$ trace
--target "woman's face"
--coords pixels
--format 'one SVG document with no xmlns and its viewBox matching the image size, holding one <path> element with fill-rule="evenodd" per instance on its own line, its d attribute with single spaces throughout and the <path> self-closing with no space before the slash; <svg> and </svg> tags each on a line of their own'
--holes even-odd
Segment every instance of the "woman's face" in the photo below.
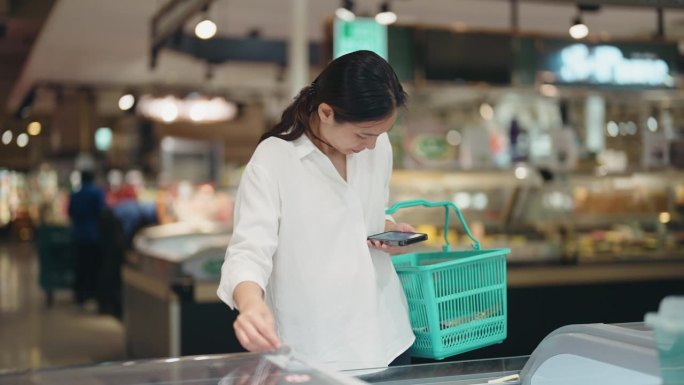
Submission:
<svg viewBox="0 0 684 385">
<path fill-rule="evenodd" d="M 396 121 L 397 113 L 396 109 L 385 119 L 378 121 L 338 123 L 334 119 L 334 113 L 332 109 L 329 105 L 322 103 L 318 109 L 320 121 L 320 133 L 323 139 L 331 145 L 339 152 L 345 155 L 349 155 L 353 153 L 358 153 L 367 149 L 371 150 L 375 147 L 378 136 L 390 130 Z"/>
</svg>

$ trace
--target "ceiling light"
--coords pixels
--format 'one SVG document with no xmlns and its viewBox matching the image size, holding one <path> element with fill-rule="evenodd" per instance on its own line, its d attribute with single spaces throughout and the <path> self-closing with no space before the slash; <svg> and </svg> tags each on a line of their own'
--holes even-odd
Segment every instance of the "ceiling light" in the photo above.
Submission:
<svg viewBox="0 0 684 385">
<path fill-rule="evenodd" d="M 3 144 L 6 145 L 10 144 L 13 138 L 13 134 L 11 130 L 6 130 L 2 135 L 1 139 Z"/>
<path fill-rule="evenodd" d="M 205 18 L 198 23 L 195 28 L 195 35 L 199 38 L 204 40 L 212 38 L 217 33 L 217 27 L 215 23 L 207 18 Z"/>
<path fill-rule="evenodd" d="M 353 11 L 354 4 L 352 0 L 343 0 L 340 7 L 336 9 L 335 13 L 336 17 L 344 21 L 349 22 L 355 20 L 355 15 Z"/>
<path fill-rule="evenodd" d="M 619 133 L 619 127 L 617 123 L 613 121 L 609 121 L 606 126 L 607 132 L 610 137 L 617 137 Z"/>
<path fill-rule="evenodd" d="M 569 29 L 569 33 L 572 38 L 577 39 L 582 39 L 588 36 L 589 30 L 587 26 L 583 22 L 581 16 L 578 15 L 573 21 L 572 25 Z"/>
<path fill-rule="evenodd" d="M 588 26 L 583 22 L 582 17 L 584 15 L 587 13 L 595 13 L 601 10 L 601 5 L 597 4 L 577 3 L 577 16 L 573 19 L 569 32 L 570 36 L 575 39 L 582 39 L 588 36 L 589 32 Z"/>
<path fill-rule="evenodd" d="M 626 124 L 626 131 L 628 135 L 634 135 L 637 133 L 638 129 L 638 128 L 635 122 L 631 121 L 628 121 Z"/>
<path fill-rule="evenodd" d="M 162 98 L 158 98 L 147 95 L 142 97 L 139 103 L 138 111 L 143 115 L 155 120 L 170 123 L 176 121 L 183 121 L 197 123 L 210 123 L 230 121 L 236 117 L 238 113 L 238 108 L 236 104 L 221 97 L 189 97 L 185 99 L 181 99 L 174 96 L 167 96 Z"/>
<path fill-rule="evenodd" d="M 42 129 L 41 123 L 36 121 L 35 121 L 28 123 L 27 130 L 28 134 L 34 136 L 39 135 Z"/>
<path fill-rule="evenodd" d="M 123 111 L 127 111 L 131 109 L 135 104 L 135 99 L 134 95 L 133 95 L 129 93 L 122 95 L 119 99 L 118 104 L 119 108 Z"/>
<path fill-rule="evenodd" d="M 167 97 L 160 102 L 159 111 L 161 119 L 165 122 L 168 123 L 175 121 L 179 114 L 177 103 L 176 99 L 171 97 Z"/>
<path fill-rule="evenodd" d="M 189 109 L 189 116 L 191 120 L 195 122 L 199 122 L 203 120 L 205 118 L 206 114 L 206 108 L 204 104 L 196 103 L 192 105 L 191 105 Z"/>
<path fill-rule="evenodd" d="M 389 2 L 386 1 L 381 4 L 380 11 L 375 17 L 376 22 L 382 25 L 389 25 L 395 23 L 397 20 L 397 15 L 391 11 L 389 6 Z"/>
<path fill-rule="evenodd" d="M 19 148 L 20 147 L 21 148 L 26 147 L 29 141 L 29 136 L 25 133 L 21 133 L 21 134 L 17 136 L 17 138 L 16 142 Z"/>
</svg>

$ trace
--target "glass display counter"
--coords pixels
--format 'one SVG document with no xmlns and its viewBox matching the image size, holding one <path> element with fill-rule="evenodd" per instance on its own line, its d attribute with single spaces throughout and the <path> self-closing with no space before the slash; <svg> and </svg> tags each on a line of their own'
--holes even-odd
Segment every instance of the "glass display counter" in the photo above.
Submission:
<svg viewBox="0 0 684 385">
<path fill-rule="evenodd" d="M 173 359 L 145 360 L 103 364 L 85 367 L 36 371 L 19 374 L 0 375 L 0 385 L 124 385 L 170 384 L 216 385 L 275 385 L 298 384 L 335 385 L 361 385 L 371 383 L 414 384 L 426 384 L 435 382 L 456 384 L 486 383 L 487 379 L 517 374 L 522 368 L 528 357 L 433 364 L 373 369 L 354 372 L 336 372 L 307 362 L 297 358 L 280 354 L 274 355 L 264 355 L 249 353 L 185 357 Z"/>
<path fill-rule="evenodd" d="M 398 385 L 421 384 L 482 384 L 493 383 L 550 385 L 555 384 L 599 384 L 642 385 L 659 383 L 660 371 L 653 333 L 629 326 L 593 324 L 589 325 L 570 325 L 559 329 L 548 335 L 530 356 L 424 364 L 337 372 L 308 361 L 285 346 L 275 353 L 265 354 L 246 353 L 227 355 L 203 356 L 104 364 L 86 367 L 32 371 L 23 373 L 0 375 L 0 385 L 87 385 L 202 384 L 237 385 L 315 384 L 322 385 L 360 385 L 369 383 Z"/>
<path fill-rule="evenodd" d="M 684 259 L 684 253 L 680 247 L 684 242 L 684 173 L 671 171 L 602 176 L 575 174 L 553 176 L 519 166 L 516 170 L 483 172 L 433 172 L 398 170 L 394 172 L 391 188 L 391 201 L 410 199 L 452 200 L 462 211 L 472 230 L 485 247 L 510 247 L 512 251 L 509 262 L 554 262 L 565 263 L 622 260 Z M 436 247 L 440 246 L 442 217 L 439 213 L 418 209 L 397 214 L 397 219 L 413 224 L 430 235 L 434 241 L 425 246 Z M 450 221 L 454 224 L 453 241 L 457 241 L 458 221 Z"/>
<path fill-rule="evenodd" d="M 531 171 L 524 171 L 526 177 L 521 179 L 521 170 L 516 178 L 514 171 L 462 172 L 458 173 L 397 170 L 392 175 L 390 201 L 413 199 L 425 199 L 433 201 L 445 200 L 454 202 L 462 212 L 474 236 L 481 242 L 483 247 L 499 248 L 509 246 L 512 250 L 508 261 L 558 261 L 562 253 L 562 245 L 559 238 L 532 224 L 520 222 L 516 217 L 521 201 L 529 199 L 527 191 L 538 183 L 536 175 L 526 175 Z M 443 213 L 437 209 L 415 208 L 397 213 L 395 220 L 415 225 L 418 231 L 427 233 L 430 240 L 421 246 L 427 248 L 438 249 L 443 242 Z M 454 228 L 449 230 L 450 242 L 455 245 L 468 245 L 467 239 L 459 243 L 459 235 L 464 236 L 456 217 L 449 219 Z"/>
<path fill-rule="evenodd" d="M 672 172 L 657 173 L 597 178 L 583 178 L 577 177 L 572 180 L 573 207 L 572 220 L 577 257 L 582 262 L 599 262 L 607 260 L 684 260 L 682 230 L 683 220 L 681 214 L 684 201 L 677 193 L 684 184 L 684 174 Z"/>
<path fill-rule="evenodd" d="M 600 176 L 576 174 L 549 176 L 535 170 L 520 168 L 515 170 L 483 172 L 433 172 L 395 170 L 391 184 L 391 202 L 407 199 L 452 200 L 460 207 L 472 231 L 485 248 L 511 248 L 508 258 L 508 338 L 504 343 L 468 354 L 468 358 L 528 355 L 548 332 L 569 323 L 638 321 L 646 312 L 654 310 L 663 296 L 684 292 L 684 172 L 664 171 L 641 174 Z M 396 219 L 413 225 L 430 236 L 430 240 L 419 247 L 437 250 L 442 243 L 443 210 L 421 208 L 398 211 Z M 469 248 L 470 243 L 464 236 L 458 220 L 451 218 L 450 242 L 457 249 Z M 475 196 L 479 195 L 480 204 L 474 206 Z M 486 196 L 486 204 L 482 204 L 482 193 Z"/>
<path fill-rule="evenodd" d="M 144 229 L 134 239 L 135 252 L 130 255 L 123 270 L 124 320 L 128 355 L 134 358 L 144 358 L 212 353 L 226 353 L 243 351 L 233 333 L 232 324 L 237 314 L 220 301 L 216 294 L 221 268 L 232 231 L 231 226 L 212 222 L 193 223 L 185 222 L 157 226 Z"/>
</svg>

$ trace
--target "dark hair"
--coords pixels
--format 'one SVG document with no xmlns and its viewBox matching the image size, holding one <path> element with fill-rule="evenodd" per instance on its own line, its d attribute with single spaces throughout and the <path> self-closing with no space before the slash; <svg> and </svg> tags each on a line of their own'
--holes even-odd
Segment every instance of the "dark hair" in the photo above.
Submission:
<svg viewBox="0 0 684 385">
<path fill-rule="evenodd" d="M 82 170 L 81 173 L 81 182 L 82 184 L 86 184 L 93 183 L 95 179 L 95 174 L 93 171 L 89 170 Z"/>
<path fill-rule="evenodd" d="M 284 111 L 279 122 L 273 128 L 262 135 L 260 142 L 272 136 L 288 141 L 296 140 L 309 129 L 311 114 L 317 110 L 319 104 L 326 103 L 333 108 L 335 121 L 339 123 L 373 121 L 379 121 L 389 116 L 396 108 L 405 106 L 407 97 L 393 69 L 385 59 L 370 51 L 360 50 L 341 56 L 328 64 L 311 85 L 304 87 Z"/>
</svg>

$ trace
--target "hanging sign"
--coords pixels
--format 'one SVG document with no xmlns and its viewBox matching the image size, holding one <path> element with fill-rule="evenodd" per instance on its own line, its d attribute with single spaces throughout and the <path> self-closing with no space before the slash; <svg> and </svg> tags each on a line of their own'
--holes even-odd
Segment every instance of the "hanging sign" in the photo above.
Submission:
<svg viewBox="0 0 684 385">
<path fill-rule="evenodd" d="M 624 56 L 621 50 L 615 46 L 603 45 L 592 47 L 582 44 L 575 44 L 561 50 L 559 54 L 559 68 L 557 74 L 561 82 L 578 83 L 591 83 L 621 85 L 640 85 L 673 87 L 675 83 L 667 63 L 653 54 L 645 53 L 628 58 Z"/>
<path fill-rule="evenodd" d="M 572 43 L 554 40 L 546 40 L 539 43 L 538 70 L 553 76 L 545 76 L 544 81 L 561 84 L 618 87 L 657 88 L 671 88 L 676 87 L 676 79 L 677 47 L 673 44 L 651 44 L 631 42 L 626 42 L 611 44 L 604 43 L 596 44 Z"/>
</svg>

